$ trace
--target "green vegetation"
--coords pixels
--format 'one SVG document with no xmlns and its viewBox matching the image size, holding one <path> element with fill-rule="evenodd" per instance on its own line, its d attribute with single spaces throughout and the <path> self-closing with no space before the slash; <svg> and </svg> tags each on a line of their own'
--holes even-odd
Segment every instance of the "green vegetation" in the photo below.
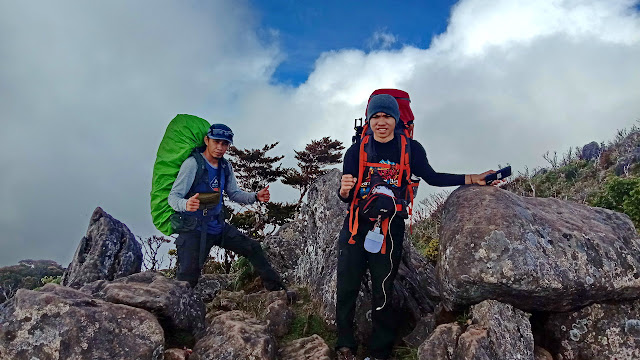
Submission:
<svg viewBox="0 0 640 360">
<path fill-rule="evenodd" d="M 316 334 L 322 338 L 330 347 L 335 343 L 337 334 L 326 324 L 320 315 L 320 306 L 312 301 L 307 288 L 298 288 L 298 301 L 291 306 L 295 316 L 288 334 L 283 337 L 282 342 L 287 343 L 294 340 L 310 336 Z"/>
<path fill-rule="evenodd" d="M 18 265 L 9 266 L 0 268 L 0 304 L 13 296 L 17 290 L 21 288 L 33 290 L 42 286 L 46 283 L 42 281 L 59 283 L 64 270 L 61 266 L 53 261 L 45 260 L 21 260 Z"/>
<path fill-rule="evenodd" d="M 595 194 L 589 201 L 591 206 L 601 207 L 624 213 L 628 215 L 634 223 L 635 227 L 640 230 L 640 177 L 630 177 L 626 178 L 614 177 L 610 177 L 606 182 L 603 189 Z"/>
</svg>

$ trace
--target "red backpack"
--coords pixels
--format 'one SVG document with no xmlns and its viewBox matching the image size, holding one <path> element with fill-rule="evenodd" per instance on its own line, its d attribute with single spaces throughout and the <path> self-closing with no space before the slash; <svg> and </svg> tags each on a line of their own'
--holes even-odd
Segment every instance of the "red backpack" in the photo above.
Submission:
<svg viewBox="0 0 640 360">
<path fill-rule="evenodd" d="M 406 210 L 407 217 L 412 215 L 413 201 L 420 179 L 414 180 L 411 176 L 410 161 L 411 155 L 410 144 L 410 140 L 413 136 L 413 126 L 414 116 L 410 106 L 410 98 L 408 93 L 404 91 L 396 89 L 377 89 L 370 95 L 369 101 L 374 95 L 383 94 L 387 94 L 393 96 L 398 103 L 400 112 L 400 121 L 396 124 L 395 134 L 400 137 L 401 156 L 401 160 L 399 165 L 398 184 L 404 179 L 408 180 L 405 193 L 400 195 L 404 198 L 405 208 L 399 203 L 396 207 L 397 212 Z M 356 132 L 352 139 L 354 144 L 358 144 L 360 149 L 360 156 L 358 176 L 353 199 L 350 205 L 350 214 L 349 229 L 351 233 L 351 237 L 348 243 L 354 244 L 353 236 L 357 233 L 358 227 L 358 193 L 362 185 L 364 171 L 367 166 L 385 167 L 389 165 L 369 162 L 368 150 L 372 141 L 372 132 L 367 121 L 362 125 L 362 118 L 355 120 L 355 124 L 354 128 Z M 381 226 L 385 239 L 382 246 L 381 253 L 385 255 L 386 243 L 386 237 L 389 219 L 385 219 Z"/>
</svg>

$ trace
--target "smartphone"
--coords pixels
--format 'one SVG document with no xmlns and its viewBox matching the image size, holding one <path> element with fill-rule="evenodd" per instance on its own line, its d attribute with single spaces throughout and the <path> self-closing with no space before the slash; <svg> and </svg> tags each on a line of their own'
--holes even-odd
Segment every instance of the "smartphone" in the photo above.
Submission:
<svg viewBox="0 0 640 360">
<path fill-rule="evenodd" d="M 493 181 L 498 180 L 504 179 L 512 174 L 511 167 L 512 166 L 508 166 L 499 170 L 495 173 L 485 176 L 484 180 L 486 181 L 487 185 L 491 184 Z"/>
</svg>

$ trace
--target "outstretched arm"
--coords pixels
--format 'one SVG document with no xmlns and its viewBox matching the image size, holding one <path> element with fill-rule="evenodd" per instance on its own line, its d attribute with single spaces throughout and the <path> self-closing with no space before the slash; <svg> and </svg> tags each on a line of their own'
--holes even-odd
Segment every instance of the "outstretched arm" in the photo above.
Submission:
<svg viewBox="0 0 640 360">
<path fill-rule="evenodd" d="M 240 189 L 238 185 L 237 180 L 233 171 L 232 165 L 228 161 L 227 163 L 229 168 L 230 174 L 228 178 L 228 182 L 225 186 L 225 191 L 226 193 L 232 201 L 242 204 L 253 204 L 257 199 L 257 192 L 247 192 Z"/>
</svg>

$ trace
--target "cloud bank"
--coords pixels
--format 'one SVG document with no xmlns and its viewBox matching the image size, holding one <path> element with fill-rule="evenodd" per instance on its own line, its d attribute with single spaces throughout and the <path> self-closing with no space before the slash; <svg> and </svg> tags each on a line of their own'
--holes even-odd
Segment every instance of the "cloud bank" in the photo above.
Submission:
<svg viewBox="0 0 640 360">
<path fill-rule="evenodd" d="M 99 205 L 143 237 L 155 234 L 149 213 L 150 180 L 155 153 L 167 123 L 178 113 L 191 113 L 215 122 L 225 122 L 234 129 L 238 147 L 256 148 L 280 140 L 277 152 L 287 155 L 285 165 L 293 166 L 293 149 L 301 149 L 308 141 L 328 135 L 350 144 L 353 119 L 363 116 L 366 99 L 375 88 L 396 87 L 409 91 L 416 120 L 416 137 L 425 147 L 433 168 L 445 172 L 479 172 L 509 163 L 517 170 L 543 165 L 542 153 L 612 138 L 617 129 L 634 125 L 640 114 L 640 20 L 637 1 L 500 1 L 462 0 L 452 10 L 447 31 L 434 38 L 428 50 L 406 45 L 397 51 L 386 48 L 396 38 L 383 28 L 369 37 L 377 48 L 367 51 L 340 48 L 320 55 L 307 81 L 297 87 L 278 84 L 271 76 L 284 55 L 273 38 L 266 37 L 248 1 L 188 2 L 153 1 L 89 3 L 74 1 L 28 3 L 0 1 L 0 105 L 3 130 L 0 134 L 0 192 L 0 266 L 12 264 L 23 258 L 48 258 L 67 265 L 85 231 L 92 210 Z M 276 186 L 275 200 L 295 199 L 293 191 Z M 423 185 L 423 195 L 436 189 Z"/>
</svg>

